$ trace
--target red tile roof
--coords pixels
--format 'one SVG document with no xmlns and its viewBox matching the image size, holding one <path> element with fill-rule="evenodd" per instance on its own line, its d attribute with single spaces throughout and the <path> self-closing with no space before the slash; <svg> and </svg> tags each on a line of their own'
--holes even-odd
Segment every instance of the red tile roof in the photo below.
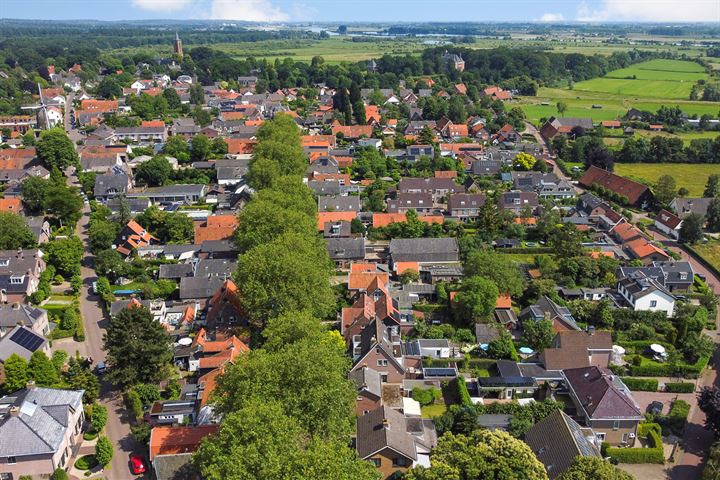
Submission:
<svg viewBox="0 0 720 480">
<path fill-rule="evenodd" d="M 228 147 L 228 153 L 237 155 L 242 154 L 251 154 L 253 150 L 254 146 L 257 142 L 256 140 L 245 139 L 231 138 L 226 138 L 224 139 Z"/>
<path fill-rule="evenodd" d="M 392 223 L 402 223 L 408 221 L 405 213 L 373 213 L 373 227 L 378 228 L 385 227 Z M 422 215 L 418 216 L 418 220 L 428 224 L 442 224 L 445 218 L 441 215 Z"/>
<path fill-rule="evenodd" d="M 319 232 L 324 230 L 325 223 L 330 222 L 346 221 L 350 222 L 357 217 L 357 212 L 354 211 L 350 212 L 318 212 L 318 219 L 317 223 Z"/>
<path fill-rule="evenodd" d="M 627 198 L 632 205 L 638 204 L 649 191 L 648 186 L 623 177 L 597 167 L 591 166 L 580 179 L 579 182 L 582 186 L 589 187 L 595 184 L 602 186 L 618 194 Z"/>
<path fill-rule="evenodd" d="M 0 198 L 0 212 L 8 212 L 17 213 L 21 212 L 22 208 L 22 202 L 20 198 L 15 197 L 13 198 Z"/>
<path fill-rule="evenodd" d="M 362 125 L 346 126 L 338 125 L 332 127 L 332 131 L 333 135 L 337 135 L 338 133 L 342 133 L 345 138 L 358 138 L 362 136 L 372 137 L 372 126 L 368 125 Z"/>
<path fill-rule="evenodd" d="M 165 455 L 185 453 L 192 453 L 196 451 L 201 441 L 209 435 L 214 434 L 219 429 L 219 425 L 205 425 L 193 427 L 186 426 L 178 427 L 171 427 L 163 426 L 153 428 L 150 437 L 150 454 L 149 458 L 151 462 L 157 455 Z"/>
<path fill-rule="evenodd" d="M 237 227 L 237 217 L 234 215 L 214 215 L 209 217 L 205 222 L 195 224 L 194 231 L 194 243 L 198 245 L 208 240 L 225 240 L 232 237 Z"/>
</svg>

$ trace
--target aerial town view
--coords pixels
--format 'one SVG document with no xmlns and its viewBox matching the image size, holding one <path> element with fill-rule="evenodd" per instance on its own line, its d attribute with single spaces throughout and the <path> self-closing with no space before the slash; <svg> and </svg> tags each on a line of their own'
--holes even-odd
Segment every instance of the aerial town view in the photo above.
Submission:
<svg viewBox="0 0 720 480">
<path fill-rule="evenodd" d="M 0 0 L 0 480 L 720 480 L 720 0 L 387 0 Z"/>
</svg>

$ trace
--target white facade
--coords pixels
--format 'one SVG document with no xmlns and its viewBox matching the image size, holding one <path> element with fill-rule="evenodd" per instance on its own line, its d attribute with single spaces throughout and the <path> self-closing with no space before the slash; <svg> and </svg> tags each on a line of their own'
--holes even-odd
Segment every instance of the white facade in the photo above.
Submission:
<svg viewBox="0 0 720 480">
<path fill-rule="evenodd" d="M 635 311 L 664 311 L 667 317 L 671 317 L 674 311 L 675 299 L 670 295 L 658 290 L 638 295 L 633 295 L 629 292 L 620 284 L 618 288 L 619 293 L 625 298 Z"/>
</svg>

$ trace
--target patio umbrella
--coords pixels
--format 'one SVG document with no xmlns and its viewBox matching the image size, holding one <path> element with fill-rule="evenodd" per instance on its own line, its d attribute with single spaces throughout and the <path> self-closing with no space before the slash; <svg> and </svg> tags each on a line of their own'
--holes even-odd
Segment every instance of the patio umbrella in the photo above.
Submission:
<svg viewBox="0 0 720 480">
<path fill-rule="evenodd" d="M 531 348 L 527 347 L 520 347 L 518 351 L 523 354 L 527 354 L 528 355 L 533 353 L 533 351 Z"/>
<path fill-rule="evenodd" d="M 489 344 L 485 343 L 481 344 L 480 343 L 480 348 L 485 351 L 487 351 L 489 347 Z"/>
<path fill-rule="evenodd" d="M 665 353 L 665 349 L 662 345 L 656 344 L 651 344 L 650 347 L 651 350 L 656 353 L 661 354 Z"/>
<path fill-rule="evenodd" d="M 625 354 L 626 350 L 622 347 L 618 345 L 613 345 L 612 348 L 614 353 L 621 355 Z"/>
</svg>

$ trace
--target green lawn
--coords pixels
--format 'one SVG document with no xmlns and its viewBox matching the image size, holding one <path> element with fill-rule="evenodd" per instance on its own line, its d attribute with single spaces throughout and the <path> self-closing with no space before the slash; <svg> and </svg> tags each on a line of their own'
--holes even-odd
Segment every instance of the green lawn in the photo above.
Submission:
<svg viewBox="0 0 720 480">
<path fill-rule="evenodd" d="M 422 418 L 431 418 L 439 416 L 443 414 L 447 409 L 447 405 L 440 403 L 442 404 L 434 404 L 427 406 L 422 406 L 421 408 Z"/>
<path fill-rule="evenodd" d="M 715 268 L 720 269 L 720 243 L 716 242 L 710 242 L 703 244 L 697 244 L 693 246 L 693 249 L 709 263 L 713 265 Z"/>
<path fill-rule="evenodd" d="M 631 164 L 615 163 L 615 173 L 624 176 L 629 176 L 639 178 L 651 183 L 655 183 L 659 177 L 666 174 L 675 178 L 678 188 L 683 187 L 687 188 L 690 192 L 690 196 L 702 196 L 707 179 L 712 174 L 720 174 L 720 164 L 681 164 L 673 163 Z"/>
</svg>

